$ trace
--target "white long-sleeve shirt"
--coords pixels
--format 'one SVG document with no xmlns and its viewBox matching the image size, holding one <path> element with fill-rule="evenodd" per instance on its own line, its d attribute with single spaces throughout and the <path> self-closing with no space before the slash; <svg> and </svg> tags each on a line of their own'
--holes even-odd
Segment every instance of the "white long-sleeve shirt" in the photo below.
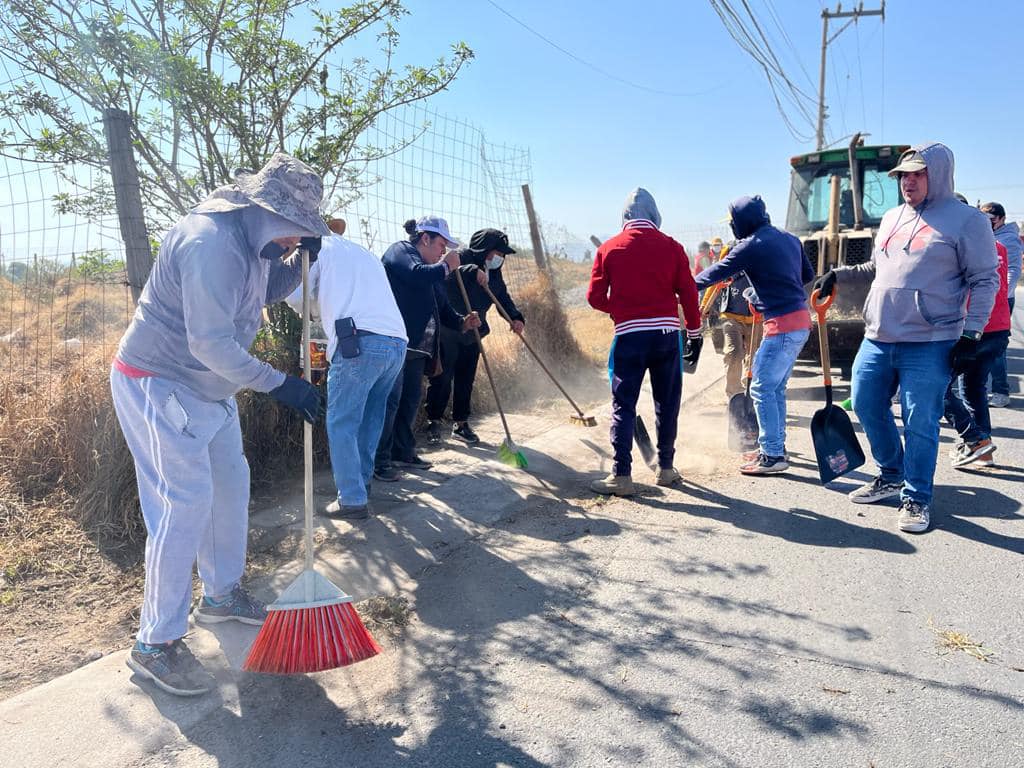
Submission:
<svg viewBox="0 0 1024 768">
<path fill-rule="evenodd" d="M 310 298 L 318 303 L 321 321 L 328 339 L 327 359 L 333 358 L 337 345 L 334 321 L 346 317 L 352 317 L 357 329 L 407 341 L 404 322 L 395 300 L 382 262 L 370 252 L 353 242 L 337 235 L 323 238 L 319 259 L 310 268 Z M 301 312 L 301 286 L 286 299 L 292 307 Z"/>
</svg>

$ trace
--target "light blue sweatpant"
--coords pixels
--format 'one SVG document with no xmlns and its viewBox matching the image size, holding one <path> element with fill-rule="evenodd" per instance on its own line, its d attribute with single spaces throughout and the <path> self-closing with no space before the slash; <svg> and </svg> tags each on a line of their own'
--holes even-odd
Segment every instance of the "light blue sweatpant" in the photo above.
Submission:
<svg viewBox="0 0 1024 768">
<path fill-rule="evenodd" d="M 116 414 L 135 464 L 141 507 L 148 535 L 145 550 L 145 584 L 138 639 L 151 645 L 176 640 L 186 634 L 192 590 L 192 573 L 195 562 L 207 596 L 225 597 L 241 579 L 246 557 L 250 471 L 243 452 L 237 406 L 234 398 L 216 402 L 204 401 L 185 386 L 158 377 L 130 378 L 114 368 L 111 372 L 111 388 Z"/>
</svg>

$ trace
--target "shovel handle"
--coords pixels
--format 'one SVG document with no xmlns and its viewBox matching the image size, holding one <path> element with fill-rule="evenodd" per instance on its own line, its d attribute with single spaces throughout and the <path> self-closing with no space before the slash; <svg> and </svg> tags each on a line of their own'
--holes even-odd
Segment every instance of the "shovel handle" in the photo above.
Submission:
<svg viewBox="0 0 1024 768">
<path fill-rule="evenodd" d="M 809 300 L 817 315 L 817 329 L 819 341 L 819 348 L 823 372 L 823 379 L 826 392 L 826 398 L 827 404 L 832 405 L 832 382 L 826 315 L 828 309 L 832 304 L 835 298 L 835 290 L 823 301 L 818 301 L 821 297 L 818 290 L 813 290 Z"/>
</svg>

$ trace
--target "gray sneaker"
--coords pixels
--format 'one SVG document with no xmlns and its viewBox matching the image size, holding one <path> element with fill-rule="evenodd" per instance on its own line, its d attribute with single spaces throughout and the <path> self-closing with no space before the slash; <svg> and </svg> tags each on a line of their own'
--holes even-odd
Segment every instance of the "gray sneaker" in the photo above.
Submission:
<svg viewBox="0 0 1024 768">
<path fill-rule="evenodd" d="M 898 524 L 900 530 L 906 532 L 920 533 L 924 532 L 929 528 L 930 522 L 930 514 L 928 505 L 908 499 L 901 504 Z"/>
<path fill-rule="evenodd" d="M 193 615 L 197 622 L 209 624 L 230 621 L 238 621 L 245 624 L 254 625 L 262 625 L 267 616 L 265 604 L 255 599 L 239 586 L 235 586 L 229 597 L 219 604 L 214 604 L 209 598 L 204 596 L 195 610 Z"/>
<path fill-rule="evenodd" d="M 889 483 L 884 481 L 881 476 L 877 476 L 870 482 L 848 494 L 848 498 L 855 503 L 873 503 L 890 498 L 898 497 L 902 489 L 902 483 Z"/>
<path fill-rule="evenodd" d="M 368 504 L 356 505 L 349 505 L 341 504 L 338 500 L 334 500 L 325 507 L 325 515 L 334 519 L 349 520 L 365 520 L 369 518 L 369 509 Z"/>
<path fill-rule="evenodd" d="M 1011 402 L 1009 395 L 1000 393 L 991 393 L 989 396 L 989 401 L 988 403 L 990 407 L 1000 408 L 1009 406 Z"/>
<path fill-rule="evenodd" d="M 146 646 L 138 642 L 130 651 L 126 661 L 128 667 L 142 677 L 150 680 L 165 692 L 180 696 L 197 696 L 208 692 L 215 687 L 216 681 L 202 666 L 180 638 L 170 644 L 155 646 Z"/>
</svg>

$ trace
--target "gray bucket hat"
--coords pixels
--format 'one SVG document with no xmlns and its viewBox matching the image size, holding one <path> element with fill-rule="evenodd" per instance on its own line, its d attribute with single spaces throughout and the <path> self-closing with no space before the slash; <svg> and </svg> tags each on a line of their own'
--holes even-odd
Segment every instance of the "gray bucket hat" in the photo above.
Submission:
<svg viewBox="0 0 1024 768">
<path fill-rule="evenodd" d="M 309 166 L 285 153 L 276 152 L 259 172 L 237 171 L 234 183 L 217 188 L 201 203 L 192 210 L 198 213 L 227 212 L 244 208 L 255 204 L 297 225 L 303 231 L 295 233 L 325 236 L 332 234 L 318 212 L 323 195 L 323 181 Z"/>
</svg>

